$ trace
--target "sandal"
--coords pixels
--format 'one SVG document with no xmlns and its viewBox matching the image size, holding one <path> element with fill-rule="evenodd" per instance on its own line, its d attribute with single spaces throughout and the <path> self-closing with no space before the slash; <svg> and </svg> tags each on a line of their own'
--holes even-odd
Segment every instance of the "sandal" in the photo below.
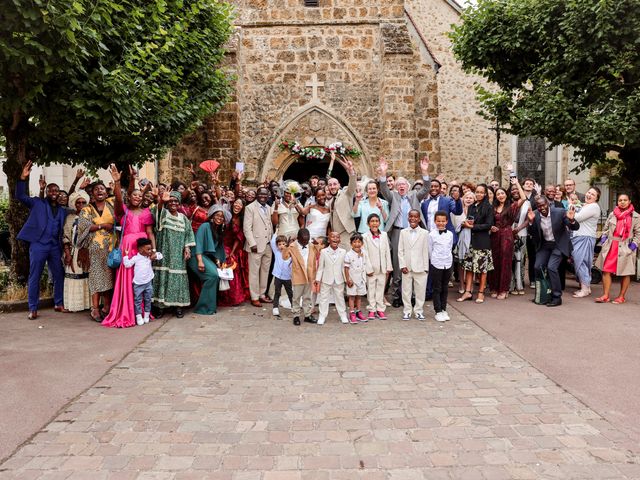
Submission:
<svg viewBox="0 0 640 480">
<path fill-rule="evenodd" d="M 610 300 L 608 296 L 602 295 L 604 296 L 599 297 L 595 299 L 595 303 L 608 303 Z"/>
<path fill-rule="evenodd" d="M 92 307 L 90 311 L 90 319 L 98 323 L 101 323 L 103 319 L 101 318 L 100 313 L 100 309 L 96 307 Z"/>
<path fill-rule="evenodd" d="M 463 295 L 459 298 L 458 297 L 457 302 L 459 302 L 470 301 L 472 298 L 472 292 L 470 291 L 465 291 Z"/>
<path fill-rule="evenodd" d="M 483 293 L 479 293 L 477 299 L 476 297 L 475 303 L 479 304 L 484 303 L 485 299 L 484 300 L 484 295 Z"/>
<path fill-rule="evenodd" d="M 507 297 L 507 293 L 501 293 L 499 294 L 498 294 L 496 298 L 499 300 L 505 300 Z"/>
<path fill-rule="evenodd" d="M 626 301 L 624 297 L 622 296 L 620 296 L 616 298 L 610 303 L 615 304 L 624 304 Z"/>
</svg>

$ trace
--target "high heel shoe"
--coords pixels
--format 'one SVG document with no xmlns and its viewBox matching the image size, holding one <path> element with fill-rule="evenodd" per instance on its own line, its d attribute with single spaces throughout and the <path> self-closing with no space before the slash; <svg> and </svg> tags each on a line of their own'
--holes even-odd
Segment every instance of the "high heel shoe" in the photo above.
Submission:
<svg viewBox="0 0 640 480">
<path fill-rule="evenodd" d="M 93 307 L 92 307 L 90 311 L 90 319 L 98 323 L 100 323 L 104 320 L 101 317 L 99 308 Z"/>
<path fill-rule="evenodd" d="M 485 299 L 484 300 L 484 295 L 483 293 L 479 293 L 475 301 L 475 303 L 479 304 L 484 303 Z"/>
</svg>

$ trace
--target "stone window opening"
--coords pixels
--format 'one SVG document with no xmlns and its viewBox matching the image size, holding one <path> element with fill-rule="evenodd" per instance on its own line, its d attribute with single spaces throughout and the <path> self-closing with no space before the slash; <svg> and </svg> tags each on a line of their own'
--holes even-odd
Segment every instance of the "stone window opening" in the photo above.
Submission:
<svg viewBox="0 0 640 480">
<path fill-rule="evenodd" d="M 304 6 L 307 7 L 319 7 L 319 0 L 304 0 Z"/>
</svg>

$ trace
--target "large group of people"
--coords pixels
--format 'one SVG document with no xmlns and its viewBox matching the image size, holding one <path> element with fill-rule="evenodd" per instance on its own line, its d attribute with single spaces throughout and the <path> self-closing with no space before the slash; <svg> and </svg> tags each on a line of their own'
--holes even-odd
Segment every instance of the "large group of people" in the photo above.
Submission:
<svg viewBox="0 0 640 480">
<path fill-rule="evenodd" d="M 589 298 L 600 217 L 599 190 L 593 186 L 583 195 L 575 191 L 573 179 L 541 189 L 531 178 L 518 179 L 509 164 L 510 184 L 445 181 L 444 176 L 430 178 L 428 156 L 419 161 L 421 177 L 414 181 L 392 175 L 384 158 L 378 161 L 375 179 L 359 178 L 350 159 L 329 153 L 348 173 L 348 185 L 342 187 L 338 179 L 313 176 L 306 182 L 267 180 L 253 189 L 243 185 L 243 172 L 235 171 L 227 185 L 222 185 L 215 172 L 203 183 L 192 168 L 192 181 L 153 185 L 130 168 L 126 190 L 121 187 L 122 173 L 110 165 L 111 184 L 86 180 L 80 170 L 69 192 L 41 180 L 41 196 L 29 197 L 26 187 L 32 164 L 24 165 L 15 197 L 31 210 L 18 239 L 29 242 L 30 272 L 28 287 L 29 319 L 38 318 L 40 276 L 47 264 L 54 287 L 55 311 L 88 311 L 91 319 L 108 327 L 128 327 L 144 324 L 170 310 L 180 319 L 190 306 L 195 314 L 212 315 L 219 309 L 248 302 L 255 307 L 269 306 L 277 317 L 283 307 L 290 309 L 293 323 L 325 324 L 332 303 L 341 322 L 354 324 L 387 318 L 387 307 L 402 308 L 402 320 L 425 319 L 425 302 L 432 300 L 436 321 L 448 321 L 447 305 L 449 289 L 458 287 L 458 302 L 485 303 L 485 294 L 500 301 L 549 282 L 546 306 L 561 306 L 566 268 L 572 263 L 579 286 L 573 297 Z M 601 249 L 595 264 L 603 273 L 604 293 L 595 302 L 623 304 L 636 266 L 637 247 L 640 240 L 640 218 L 627 194 L 619 194 L 616 208 L 607 218 L 600 241 Z M 622 277 L 619 296 L 610 299 L 613 275 Z"/>
</svg>

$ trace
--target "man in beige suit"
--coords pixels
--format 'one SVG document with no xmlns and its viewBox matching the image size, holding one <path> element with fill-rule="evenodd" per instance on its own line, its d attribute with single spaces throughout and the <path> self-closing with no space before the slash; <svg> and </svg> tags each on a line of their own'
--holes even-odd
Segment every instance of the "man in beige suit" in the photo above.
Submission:
<svg viewBox="0 0 640 480">
<path fill-rule="evenodd" d="M 337 160 L 345 169 L 349 175 L 349 182 L 346 189 L 341 189 L 338 179 L 334 178 L 330 178 L 327 185 L 332 196 L 329 206 L 331 213 L 330 222 L 331 230 L 340 234 L 340 247 L 344 249 L 348 249 L 350 244 L 350 236 L 356 229 L 354 219 L 352 215 L 353 200 L 356 190 L 357 182 L 357 178 L 355 170 L 351 161 L 347 161 Z M 331 152 L 332 160 L 335 160 L 335 153 Z"/>
<path fill-rule="evenodd" d="M 336 232 L 331 232 L 329 236 L 329 247 L 323 249 L 320 254 L 319 264 L 314 283 L 316 288 L 320 287 L 319 314 L 318 325 L 324 324 L 328 313 L 330 297 L 331 291 L 333 293 L 336 309 L 342 323 L 348 323 L 344 295 L 344 259 L 346 252 L 343 248 L 340 248 L 340 235 Z"/>
<path fill-rule="evenodd" d="M 408 219 L 409 227 L 404 229 L 400 233 L 398 252 L 398 260 L 402 275 L 403 320 L 410 320 L 412 311 L 411 296 L 413 291 L 415 298 L 415 306 L 413 310 L 416 319 L 425 320 L 423 310 L 429 266 L 428 243 L 428 232 L 419 226 L 421 219 L 421 212 L 413 208 L 409 212 Z"/>
<path fill-rule="evenodd" d="M 246 207 L 244 217 L 243 230 L 246 240 L 244 250 L 248 252 L 249 270 L 249 286 L 252 306 L 261 307 L 261 303 L 271 303 L 272 300 L 262 295 L 266 288 L 272 253 L 270 241 L 273 234 L 272 209 L 267 203 L 269 192 L 266 187 L 259 187 L 256 193 L 256 200 Z"/>
</svg>

